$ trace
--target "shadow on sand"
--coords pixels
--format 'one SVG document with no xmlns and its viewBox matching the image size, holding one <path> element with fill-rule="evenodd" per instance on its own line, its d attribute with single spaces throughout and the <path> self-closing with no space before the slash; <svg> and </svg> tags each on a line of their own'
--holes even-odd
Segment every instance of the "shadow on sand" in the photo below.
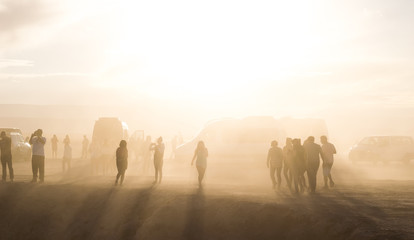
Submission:
<svg viewBox="0 0 414 240">
<path fill-rule="evenodd" d="M 204 230 L 205 200 L 203 188 L 198 188 L 190 197 L 188 201 L 187 215 L 187 219 L 184 230 L 183 237 L 185 239 L 191 240 L 195 240 L 204 239 Z"/>
</svg>

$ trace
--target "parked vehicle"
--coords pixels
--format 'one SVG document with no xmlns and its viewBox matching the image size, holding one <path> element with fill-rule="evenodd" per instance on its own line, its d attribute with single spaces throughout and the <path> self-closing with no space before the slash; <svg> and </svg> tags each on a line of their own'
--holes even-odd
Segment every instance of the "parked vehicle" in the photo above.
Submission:
<svg viewBox="0 0 414 240">
<path fill-rule="evenodd" d="M 102 146 L 105 142 L 112 147 L 116 148 L 121 140 L 129 140 L 128 133 L 128 127 L 126 123 L 117 118 L 99 118 L 95 123 L 92 136 L 92 145 L 96 144 Z"/>
<path fill-rule="evenodd" d="M 18 133 L 22 135 L 22 131 L 18 128 L 0 128 L 0 134 L 3 130 L 6 134 L 6 135 L 10 136 L 10 133 Z"/>
<path fill-rule="evenodd" d="M 312 135 L 316 136 L 327 135 L 327 129 L 324 121 L 320 119 L 296 119 L 288 118 L 276 119 L 271 116 L 257 117 L 253 116 L 242 119 L 233 119 L 235 118 L 217 120 L 209 122 L 193 139 L 177 147 L 176 154 L 176 160 L 192 159 L 191 158 L 198 141 L 203 140 L 209 150 L 209 154 L 212 159 L 226 159 L 227 161 L 245 159 L 255 160 L 264 158 L 272 140 L 277 140 L 282 147 L 285 141 L 286 137 L 299 138 L 303 139 L 308 136 Z"/>
<path fill-rule="evenodd" d="M 0 128 L 0 133 L 4 131 L 8 137 L 9 136 L 11 139 L 11 147 L 13 159 L 13 161 L 29 161 L 31 158 L 31 148 L 30 144 L 24 141 L 24 138 L 20 129 L 18 128 Z"/>
<path fill-rule="evenodd" d="M 392 161 L 396 161 L 403 162 L 408 164 L 410 160 L 414 159 L 414 142 L 412 137 L 408 136 L 370 136 L 364 138 L 358 143 L 352 147 L 349 153 L 349 159 L 354 163 L 362 161 L 377 162 L 382 162 L 387 163 Z"/>
</svg>

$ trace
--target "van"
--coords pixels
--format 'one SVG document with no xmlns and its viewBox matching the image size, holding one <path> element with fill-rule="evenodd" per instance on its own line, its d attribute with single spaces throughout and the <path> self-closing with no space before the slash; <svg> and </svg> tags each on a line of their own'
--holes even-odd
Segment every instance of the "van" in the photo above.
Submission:
<svg viewBox="0 0 414 240">
<path fill-rule="evenodd" d="M 191 140 L 177 147 L 176 154 L 176 160 L 192 159 L 198 141 L 204 141 L 209 151 L 210 159 L 225 159 L 228 161 L 242 159 L 253 160 L 265 157 L 270 146 L 271 140 L 277 140 L 282 148 L 287 137 L 304 139 L 309 136 L 316 136 L 327 135 L 327 130 L 325 122 L 320 119 L 297 119 L 287 118 L 277 119 L 271 116 L 254 116 L 241 119 L 231 118 L 211 121 Z"/>
<path fill-rule="evenodd" d="M 100 118 L 95 122 L 92 136 L 92 140 L 91 145 L 96 146 L 102 146 L 105 144 L 111 146 L 114 150 L 118 146 L 121 140 L 128 140 L 128 127 L 126 123 L 117 118 L 110 118 L 104 117 Z"/>
</svg>

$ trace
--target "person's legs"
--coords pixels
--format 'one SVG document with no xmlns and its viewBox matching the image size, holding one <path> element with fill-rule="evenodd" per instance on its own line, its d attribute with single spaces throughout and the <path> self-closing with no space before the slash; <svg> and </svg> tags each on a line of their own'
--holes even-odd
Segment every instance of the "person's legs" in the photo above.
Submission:
<svg viewBox="0 0 414 240">
<path fill-rule="evenodd" d="M 286 163 L 283 169 L 284 176 L 286 180 L 287 184 L 288 187 L 291 188 L 292 180 L 292 175 L 290 170 L 286 165 Z"/>
<path fill-rule="evenodd" d="M 2 170 L 2 180 L 5 181 L 6 181 L 7 173 L 6 162 L 7 164 L 5 157 L 2 156 L 1 158 Z"/>
<path fill-rule="evenodd" d="M 277 173 L 278 185 L 279 189 L 281 186 L 282 180 L 281 176 L 282 168 L 280 167 L 277 168 Z"/>
<path fill-rule="evenodd" d="M 317 170 L 318 170 L 316 166 L 311 166 L 308 170 L 308 175 L 309 185 L 311 192 L 315 192 L 316 188 L 316 180 Z"/>
<path fill-rule="evenodd" d="M 9 169 L 10 179 L 13 183 L 14 177 L 14 172 L 12 162 L 12 158 L 11 155 L 7 162 L 9 164 L 7 164 Z"/>
<path fill-rule="evenodd" d="M 202 168 L 204 167 L 197 166 L 198 176 L 199 174 L 198 179 L 199 184 L 200 186 L 204 177 L 206 168 Z"/>
<path fill-rule="evenodd" d="M 32 156 L 32 169 L 33 177 L 32 182 L 36 182 L 38 177 L 38 156 L 34 156 L 36 155 Z"/>
<path fill-rule="evenodd" d="M 157 160 L 154 159 L 154 163 L 155 175 L 155 183 L 159 182 L 158 181 L 158 164 Z"/>
<path fill-rule="evenodd" d="M 121 173 L 121 179 L 120 184 L 122 185 L 124 180 L 125 172 L 125 171 L 124 169 Z"/>
<path fill-rule="evenodd" d="M 163 175 L 162 171 L 163 167 L 163 160 L 161 160 L 159 164 L 159 169 L 158 167 L 159 173 L 159 183 L 161 183 Z"/>
<path fill-rule="evenodd" d="M 323 172 L 324 182 L 324 188 L 328 188 L 328 184 L 327 184 L 329 172 L 328 164 L 324 163 L 322 165 Z"/>
<path fill-rule="evenodd" d="M 118 169 L 118 172 L 116 176 L 115 186 L 116 184 L 117 186 L 119 178 L 121 175 L 120 171 Z"/>
<path fill-rule="evenodd" d="M 40 182 L 44 182 L 44 160 L 45 160 L 44 156 L 40 156 L 42 157 L 39 157 L 39 178 Z"/>
<path fill-rule="evenodd" d="M 270 172 L 270 175 L 272 183 L 272 187 L 275 188 L 276 184 L 275 173 L 276 169 L 275 167 L 271 165 L 269 168 Z"/>
</svg>

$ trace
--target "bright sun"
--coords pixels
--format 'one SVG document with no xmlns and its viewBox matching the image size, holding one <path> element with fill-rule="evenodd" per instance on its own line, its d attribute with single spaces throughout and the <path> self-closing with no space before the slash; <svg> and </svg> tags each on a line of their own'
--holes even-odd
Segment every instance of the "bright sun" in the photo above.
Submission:
<svg viewBox="0 0 414 240">
<path fill-rule="evenodd" d="M 134 82 L 138 88 L 144 87 L 151 91 L 179 94 L 191 94 L 202 98 L 212 94 L 223 96 L 230 92 L 234 95 L 242 95 L 261 80 L 278 78 L 280 74 L 298 65 L 307 63 L 308 57 L 315 51 L 318 40 L 312 28 L 311 4 L 307 6 L 305 1 L 299 9 L 295 4 L 286 2 L 264 1 L 247 3 L 240 1 L 166 1 L 161 4 L 153 1 L 143 2 L 130 1 L 119 9 L 117 26 L 124 26 L 116 29 L 114 46 L 110 51 L 111 66 L 124 65 L 116 77 L 130 83 Z"/>
</svg>

